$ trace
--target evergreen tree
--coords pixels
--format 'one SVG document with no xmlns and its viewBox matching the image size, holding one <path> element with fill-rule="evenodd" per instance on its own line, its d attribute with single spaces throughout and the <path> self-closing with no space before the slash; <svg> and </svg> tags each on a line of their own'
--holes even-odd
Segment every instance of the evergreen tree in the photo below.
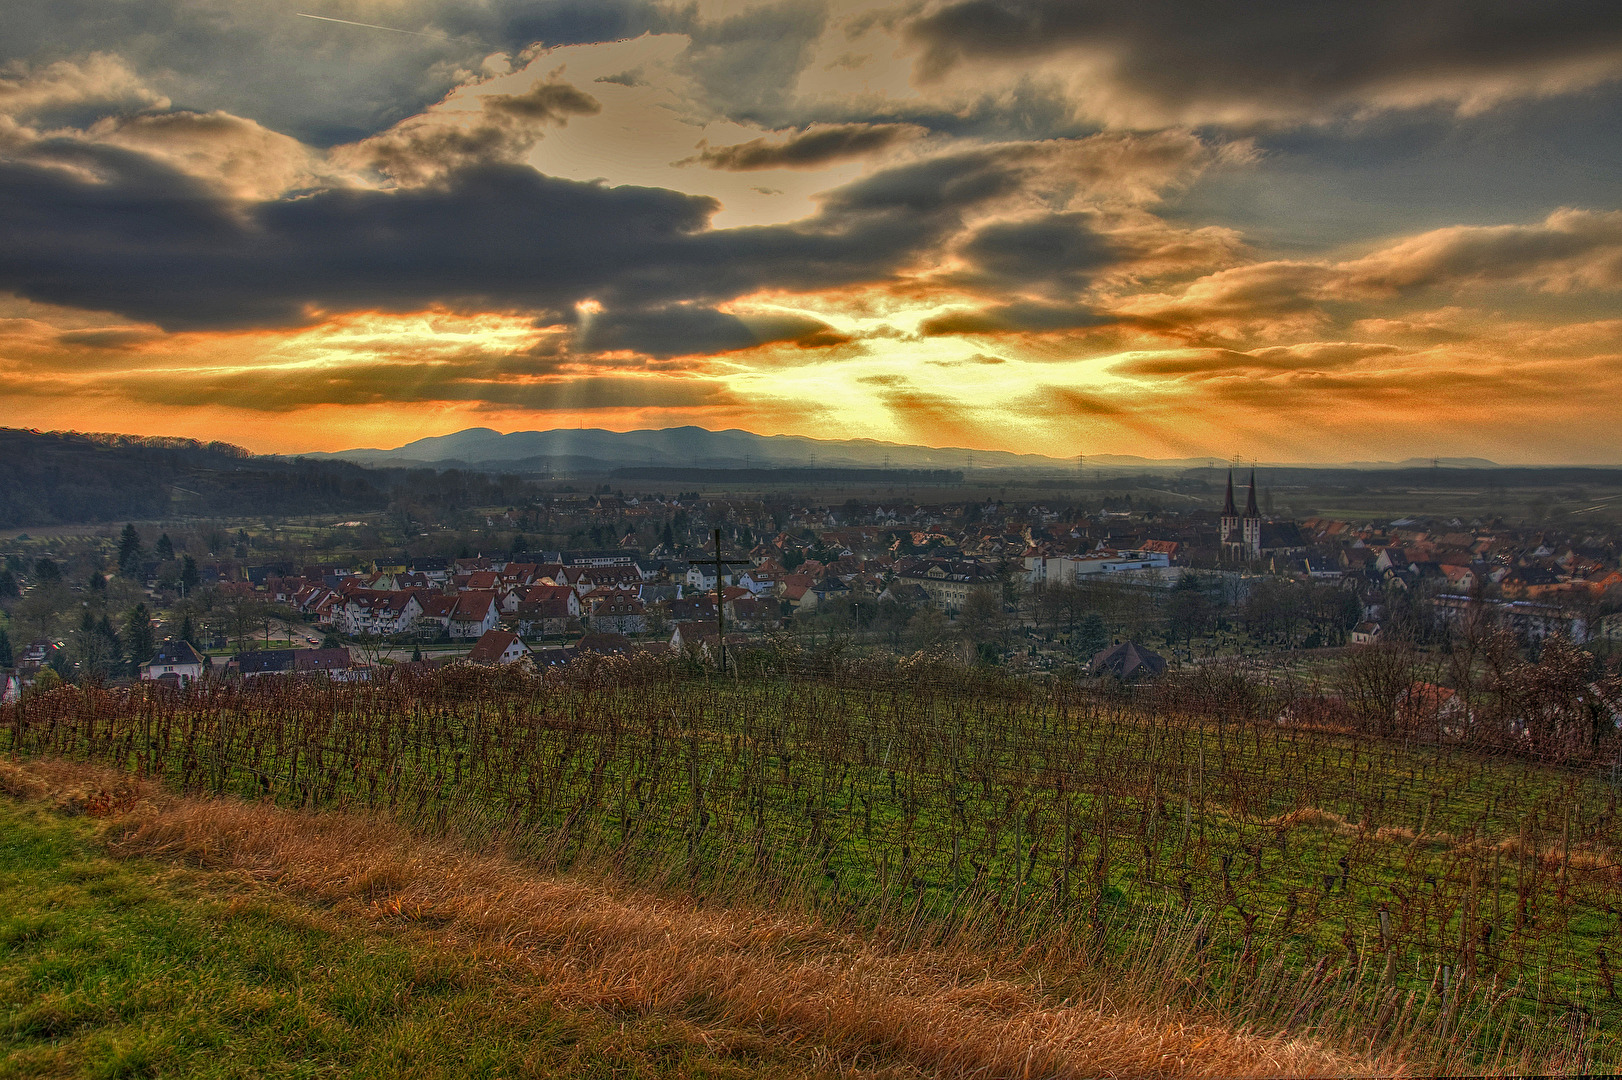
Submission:
<svg viewBox="0 0 1622 1080">
<path fill-rule="evenodd" d="M 7 629 L 0 628 L 0 669 L 10 668 L 14 666 L 14 657 L 12 645 Z"/>
<path fill-rule="evenodd" d="M 38 583 L 44 585 L 56 584 L 61 581 L 61 570 L 57 563 L 47 555 L 36 560 L 34 566 L 34 575 Z"/>
<path fill-rule="evenodd" d="M 675 547 L 675 542 L 671 525 L 668 521 L 663 527 L 662 538 L 662 542 L 668 553 L 674 553 Z"/>
<path fill-rule="evenodd" d="M 1095 611 L 1089 611 L 1082 619 L 1071 640 L 1079 659 L 1087 661 L 1110 644 L 1108 629 L 1099 613 Z"/>
<path fill-rule="evenodd" d="M 181 572 L 181 583 L 185 592 L 189 593 L 195 590 L 200 580 L 200 574 L 195 560 L 189 554 L 183 557 Z"/>
<path fill-rule="evenodd" d="M 420 646 L 414 646 L 412 657 L 412 662 L 421 662 L 423 658 L 421 651 Z"/>
<path fill-rule="evenodd" d="M 158 559 L 163 562 L 168 562 L 175 558 L 173 543 L 166 532 L 159 537 L 155 551 Z"/>
<path fill-rule="evenodd" d="M 142 545 L 138 532 L 131 522 L 125 526 L 120 539 L 118 558 L 118 572 L 124 577 L 133 578 L 140 572 L 143 554 Z"/>
<path fill-rule="evenodd" d="M 195 646 L 195 633 L 191 616 L 189 612 L 183 616 L 179 631 L 179 639 Z"/>
<path fill-rule="evenodd" d="M 151 659 L 156 652 L 156 648 L 150 624 L 150 613 L 144 604 L 138 604 L 129 610 L 125 621 L 123 638 L 125 649 L 132 675 L 137 675 L 139 667 Z"/>
<path fill-rule="evenodd" d="M 20 588 L 15 575 L 10 568 L 0 569 L 0 600 L 14 598 L 20 595 Z"/>
</svg>

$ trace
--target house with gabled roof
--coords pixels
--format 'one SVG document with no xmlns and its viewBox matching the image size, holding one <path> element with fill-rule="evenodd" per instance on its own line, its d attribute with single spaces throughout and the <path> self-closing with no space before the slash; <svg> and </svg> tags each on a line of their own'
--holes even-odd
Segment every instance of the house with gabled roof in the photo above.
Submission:
<svg viewBox="0 0 1622 1080">
<path fill-rule="evenodd" d="M 726 601 L 725 609 L 727 624 L 742 630 L 753 630 L 779 626 L 782 621 L 781 603 L 776 600 L 745 596 Z"/>
<path fill-rule="evenodd" d="M 521 598 L 523 603 L 539 603 L 549 601 L 560 601 L 565 604 L 568 614 L 577 618 L 582 612 L 579 592 L 569 586 L 561 584 L 536 584 L 528 587 Z"/>
<path fill-rule="evenodd" d="M 1140 677 L 1153 677 L 1165 671 L 1167 665 L 1165 659 L 1158 654 L 1132 641 L 1127 641 L 1101 651 L 1092 658 L 1088 668 L 1093 675 L 1109 674 L 1122 681 L 1128 681 Z"/>
<path fill-rule="evenodd" d="M 422 615 L 423 607 L 416 591 L 394 591 L 360 590 L 349 594 L 343 604 L 338 625 L 343 632 L 351 635 L 372 634 L 387 636 L 403 633 L 410 629 Z"/>
<path fill-rule="evenodd" d="M 799 606 L 802 609 L 809 609 L 836 600 L 849 598 L 851 591 L 847 585 L 836 576 L 830 574 L 810 587 L 802 596 Z"/>
<path fill-rule="evenodd" d="M 578 619 L 577 611 L 572 613 L 569 603 L 561 599 L 546 599 L 537 601 L 520 603 L 514 617 L 518 633 L 526 638 L 562 635 L 575 629 Z"/>
<path fill-rule="evenodd" d="M 478 638 L 496 627 L 499 621 L 498 595 L 490 591 L 468 591 L 455 596 L 456 604 L 450 615 L 447 627 L 449 635 L 453 638 Z"/>
<path fill-rule="evenodd" d="M 594 593 L 589 598 L 588 621 L 592 631 L 619 634 L 642 633 L 646 628 L 646 612 L 643 603 L 630 591 L 604 590 L 601 595 Z"/>
<path fill-rule="evenodd" d="M 423 620 L 437 623 L 445 635 L 454 639 L 477 639 L 499 624 L 500 614 L 497 594 L 492 592 L 467 592 L 458 594 L 442 594 L 425 597 Z"/>
<path fill-rule="evenodd" d="M 481 665 L 503 666 L 521 662 L 531 654 L 530 647 L 516 634 L 506 630 L 493 629 L 484 633 L 475 644 L 466 657 L 468 662 Z"/>
<path fill-rule="evenodd" d="M 166 639 L 160 646 L 156 655 L 141 668 L 141 678 L 145 680 L 158 680 L 169 676 L 182 685 L 201 678 L 206 662 L 190 643 L 184 640 Z"/>
<path fill-rule="evenodd" d="M 231 662 L 237 673 L 246 678 L 275 674 L 324 674 L 338 681 L 368 680 L 370 673 L 366 668 L 357 669 L 348 648 L 333 648 L 258 650 L 238 654 Z"/>
</svg>

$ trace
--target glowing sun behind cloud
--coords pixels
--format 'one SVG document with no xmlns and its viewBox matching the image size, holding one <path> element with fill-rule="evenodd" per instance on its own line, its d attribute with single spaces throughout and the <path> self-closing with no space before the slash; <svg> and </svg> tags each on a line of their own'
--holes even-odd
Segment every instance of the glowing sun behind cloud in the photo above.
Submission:
<svg viewBox="0 0 1622 1080">
<path fill-rule="evenodd" d="M 684 9 L 632 1 L 591 18 L 506 4 L 399 0 L 382 13 L 336 3 L 323 13 L 420 31 L 421 37 L 314 24 L 229 0 L 208 42 L 158 47 L 165 32 L 110 17 L 77 52 L 65 51 L 44 6 L 20 20 L 0 89 L 0 392 L 9 424 L 195 435 L 281 451 L 396 444 L 461 428 L 704 426 L 1039 452 L 1334 460 L 1470 454 L 1515 461 L 1615 461 L 1622 453 L 1611 405 L 1622 391 L 1622 196 L 1605 142 L 1588 129 L 1618 104 L 1622 38 L 1572 6 L 1530 6 L 1514 21 L 1324 6 L 1309 21 L 1259 7 L 1231 25 L 1134 9 L 964 0 L 903 10 L 854 1 L 818 6 L 711 2 Z M 1382 177 L 1423 196 L 1426 213 L 1377 201 Z M 1513 200 L 1478 183 L 1483 168 L 1518 186 Z M 1287 211 L 1308 195 L 1327 210 L 1309 218 Z"/>
</svg>

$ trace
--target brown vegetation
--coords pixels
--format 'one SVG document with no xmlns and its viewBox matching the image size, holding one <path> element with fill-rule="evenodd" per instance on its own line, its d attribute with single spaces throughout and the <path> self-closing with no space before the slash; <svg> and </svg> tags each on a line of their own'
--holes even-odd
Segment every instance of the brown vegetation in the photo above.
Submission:
<svg viewBox="0 0 1622 1080">
<path fill-rule="evenodd" d="M 392 822 L 357 813 L 303 813 L 235 800 L 178 798 L 114 770 L 47 760 L 0 766 L 0 791 L 110 818 L 109 843 L 123 855 L 175 859 L 231 873 L 368 919 L 427 927 L 448 939 L 507 950 L 542 983 L 544 997 L 562 1006 L 644 1014 L 654 1010 L 690 1021 L 704 1041 L 768 1041 L 796 1046 L 815 1062 L 838 1071 L 964 1076 L 1233 1075 L 1340 1075 L 1392 1069 L 1325 1050 L 1304 1039 L 1248 1033 L 1165 1006 L 1152 976 L 1137 986 L 1103 985 L 1063 998 L 1041 984 L 1043 967 L 1056 961 L 1034 949 L 1003 956 L 941 943 L 901 949 L 894 941 L 833 929 L 799 915 L 723 906 L 576 875 L 544 874 L 496 854 L 480 854 L 413 835 Z"/>
<path fill-rule="evenodd" d="M 1142 688 L 1035 682 L 922 656 L 895 662 L 825 656 L 826 669 L 765 652 L 741 656 L 729 679 L 648 658 L 593 658 L 543 675 L 462 668 L 351 685 L 312 680 L 206 684 L 184 690 L 65 688 L 0 709 L 0 745 L 20 755 L 111 763 L 195 796 L 232 794 L 289 809 L 359 814 L 472 850 L 502 852 L 548 880 L 602 881 L 696 911 L 762 911 L 898 957 L 972 957 L 969 972 L 1041 991 L 1015 1010 L 1027 1034 L 1071 1054 L 1065 1009 L 1106 1007 L 1110 1015 L 1192 1015 L 1261 1035 L 1307 1034 L 1324 1045 L 1452 1071 L 1583 1069 L 1622 1060 L 1610 957 L 1616 938 L 1616 735 L 1594 742 L 1532 741 L 1498 725 L 1408 726 L 1379 738 L 1349 706 L 1335 716 L 1320 689 L 1209 666 Z M 927 1018 L 886 1005 L 895 1019 L 877 1034 L 824 1019 L 808 1029 L 843 1053 L 926 1061 Z M 937 998 L 958 987 L 953 970 L 916 959 L 893 978 Z M 702 1008 L 730 1017 L 740 1001 L 700 963 L 711 979 Z M 767 1019 L 796 1034 L 810 1022 L 791 1009 Z M 846 951 L 851 970 L 892 970 Z M 985 967 L 1003 949 L 1018 951 L 1012 968 Z M 379 903 L 416 904 L 393 885 Z M 982 1041 L 997 1047 L 1010 1018 Z"/>
</svg>

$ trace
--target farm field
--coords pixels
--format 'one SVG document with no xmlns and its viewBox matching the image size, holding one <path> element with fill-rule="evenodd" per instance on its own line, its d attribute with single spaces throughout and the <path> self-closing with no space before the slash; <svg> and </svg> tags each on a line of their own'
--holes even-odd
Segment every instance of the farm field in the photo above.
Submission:
<svg viewBox="0 0 1622 1080">
<path fill-rule="evenodd" d="M 1616 775 L 1609 764 L 1540 762 L 1480 748 L 1383 740 L 1220 716 L 1222 701 L 1195 710 L 903 665 L 881 677 L 713 679 L 608 661 L 543 679 L 452 669 L 427 679 L 352 686 L 288 682 L 170 694 L 62 689 L 0 714 L 0 751 L 111 764 L 187 792 L 236 795 L 302 809 L 383 813 L 422 834 L 494 845 L 537 868 L 593 873 L 714 903 L 762 904 L 901 945 L 1017 952 L 1037 983 L 1062 999 L 1109 979 L 1149 982 L 1163 1003 L 1446 1071 L 1606 1071 L 1621 1066 L 1613 966 L 1617 931 Z"/>
</svg>

